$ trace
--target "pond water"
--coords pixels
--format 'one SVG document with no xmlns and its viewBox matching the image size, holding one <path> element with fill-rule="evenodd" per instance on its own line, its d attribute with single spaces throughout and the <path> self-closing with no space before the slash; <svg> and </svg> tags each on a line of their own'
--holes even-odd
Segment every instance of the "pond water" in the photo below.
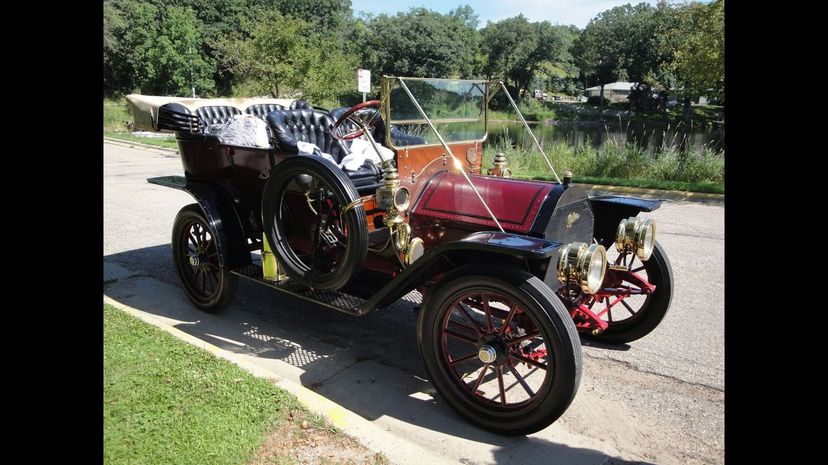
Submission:
<svg viewBox="0 0 828 465">
<path fill-rule="evenodd" d="M 624 122 L 575 122 L 563 121 L 556 124 L 529 124 L 541 145 L 557 142 L 578 146 L 588 143 L 597 148 L 609 140 L 619 142 L 630 141 L 647 150 L 648 153 L 654 153 L 660 148 L 674 146 L 681 149 L 700 149 L 706 147 L 718 152 L 724 151 L 725 145 L 724 126 L 689 127 L 683 123 L 677 126 L 664 123 Z M 489 142 L 493 143 L 506 138 L 520 146 L 527 147 L 534 144 L 521 123 L 513 123 L 489 122 Z"/>
</svg>

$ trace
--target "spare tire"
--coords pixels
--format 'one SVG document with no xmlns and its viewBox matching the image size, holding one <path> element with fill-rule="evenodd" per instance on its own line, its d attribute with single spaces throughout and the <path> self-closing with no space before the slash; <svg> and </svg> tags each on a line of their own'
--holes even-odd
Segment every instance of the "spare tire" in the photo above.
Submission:
<svg viewBox="0 0 828 465">
<path fill-rule="evenodd" d="M 292 279 L 312 289 L 336 290 L 345 286 L 362 265 L 367 255 L 368 241 L 367 219 L 362 205 L 352 205 L 360 197 L 353 184 L 344 172 L 333 163 L 321 157 L 298 155 L 288 158 L 277 165 L 272 171 L 263 192 L 262 201 L 263 225 L 265 236 L 285 273 Z M 348 204 L 353 207 L 343 212 Z"/>
</svg>

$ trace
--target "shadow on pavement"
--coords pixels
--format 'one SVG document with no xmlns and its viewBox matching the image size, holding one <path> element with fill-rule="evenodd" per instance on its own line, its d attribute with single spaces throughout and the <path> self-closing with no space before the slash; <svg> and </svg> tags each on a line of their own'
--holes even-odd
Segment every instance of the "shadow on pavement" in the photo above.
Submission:
<svg viewBox="0 0 828 465">
<path fill-rule="evenodd" d="M 179 287 L 165 279 L 176 275 L 169 255 L 169 244 L 104 257 L 105 275 L 116 276 L 104 287 L 104 293 L 118 301 L 149 314 L 168 319 L 167 323 L 193 336 L 229 351 L 254 357 L 261 366 L 281 366 L 280 376 L 294 380 L 382 427 L 440 453 L 446 450 L 451 458 L 470 450 L 467 457 L 459 457 L 460 463 L 479 463 L 483 457 L 501 464 L 611 464 L 622 465 L 638 463 L 610 457 L 596 449 L 567 446 L 576 437 L 556 424 L 531 437 L 504 437 L 480 429 L 466 422 L 436 397 L 430 384 L 425 380 L 416 346 L 416 313 L 410 310 L 417 305 L 416 297 L 409 302 L 402 302 L 405 339 L 392 341 L 396 346 L 387 357 L 396 363 L 387 364 L 362 349 L 378 340 L 383 344 L 383 326 L 362 324 L 371 314 L 359 318 L 338 313 L 264 287 L 242 282 L 235 300 L 224 312 L 215 315 L 202 312 L 191 305 Z M 128 266 L 132 272 L 120 269 L 117 263 Z M 288 373 L 277 361 L 289 364 Z"/>
</svg>

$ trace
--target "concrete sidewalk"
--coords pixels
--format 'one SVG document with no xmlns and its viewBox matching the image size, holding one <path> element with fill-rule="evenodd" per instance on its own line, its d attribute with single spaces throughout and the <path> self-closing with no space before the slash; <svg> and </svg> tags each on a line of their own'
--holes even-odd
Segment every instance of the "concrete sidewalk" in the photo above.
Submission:
<svg viewBox="0 0 828 465">
<path fill-rule="evenodd" d="M 201 312 L 191 305 L 179 288 L 135 273 L 118 265 L 104 262 L 105 301 L 167 331 L 189 343 L 205 349 L 246 369 L 255 375 L 268 378 L 298 397 L 300 401 L 370 449 L 385 454 L 393 464 L 539 464 L 598 465 L 608 463 L 630 463 L 623 459 L 638 459 L 620 453 L 611 442 L 572 433 L 557 423 L 538 433 L 525 437 L 509 438 L 486 432 L 464 421 L 435 396 L 428 382 L 402 370 L 370 360 L 359 360 L 350 349 L 334 346 L 314 338 L 293 327 L 282 327 L 257 320 L 247 312 L 234 310 L 239 301 L 217 316 Z M 589 402 L 579 402 L 577 398 L 570 409 L 589 409 Z M 282 295 L 273 290 L 275 300 Z"/>
</svg>

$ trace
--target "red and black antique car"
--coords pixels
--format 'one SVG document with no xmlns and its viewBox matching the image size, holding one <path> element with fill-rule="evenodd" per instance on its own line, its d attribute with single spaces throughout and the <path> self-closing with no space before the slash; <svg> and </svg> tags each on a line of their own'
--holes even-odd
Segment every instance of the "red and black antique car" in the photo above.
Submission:
<svg viewBox="0 0 828 465">
<path fill-rule="evenodd" d="M 497 153 L 491 167 L 483 167 L 483 147 L 487 139 L 488 103 L 499 90 L 521 115 L 504 85 L 488 81 L 383 77 L 381 99 L 325 112 L 303 102 L 265 99 L 218 100 L 130 96 L 138 127 L 175 131 L 185 175 L 153 178 L 147 181 L 189 192 L 197 202 L 180 210 L 172 232 L 173 259 L 184 291 L 196 306 L 212 313 L 232 301 L 238 279 L 245 278 L 333 309 L 357 316 L 385 307 L 415 289 L 423 294 L 418 327 L 419 347 L 427 372 L 438 394 L 461 415 L 481 427 L 507 435 L 529 434 L 550 425 L 566 410 L 578 390 L 581 372 L 580 335 L 609 343 L 631 342 L 651 332 L 667 313 L 672 297 L 672 273 L 666 254 L 655 239 L 655 222 L 636 216 L 659 207 L 660 201 L 611 196 L 590 197 L 566 175 L 561 181 L 535 139 L 557 183 L 512 179 L 505 156 Z"/>
</svg>

